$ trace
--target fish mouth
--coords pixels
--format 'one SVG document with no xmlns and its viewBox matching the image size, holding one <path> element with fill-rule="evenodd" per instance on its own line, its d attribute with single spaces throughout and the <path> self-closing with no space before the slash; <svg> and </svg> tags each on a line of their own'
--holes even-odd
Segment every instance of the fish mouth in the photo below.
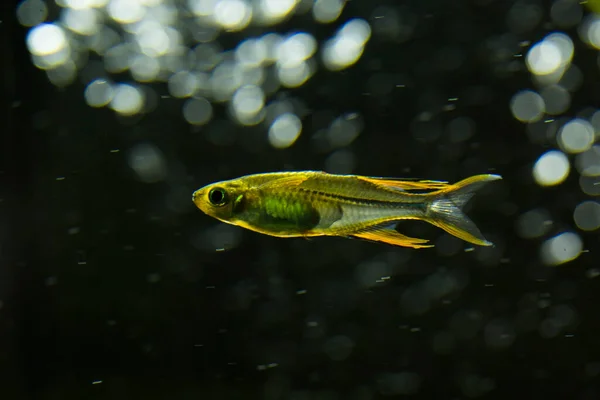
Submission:
<svg viewBox="0 0 600 400">
<path fill-rule="evenodd" d="M 196 203 L 198 198 L 199 198 L 200 190 L 196 190 L 198 191 L 193 192 L 192 197 L 192 202 Z"/>
</svg>

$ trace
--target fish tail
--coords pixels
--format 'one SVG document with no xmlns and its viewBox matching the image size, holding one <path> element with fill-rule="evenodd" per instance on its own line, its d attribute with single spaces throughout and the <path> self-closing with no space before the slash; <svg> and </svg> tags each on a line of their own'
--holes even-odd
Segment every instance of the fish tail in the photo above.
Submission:
<svg viewBox="0 0 600 400">
<path fill-rule="evenodd" d="M 502 179 L 500 175 L 487 174 L 470 177 L 452 185 L 448 188 L 431 193 L 432 198 L 427 208 L 426 218 L 428 222 L 465 241 L 478 245 L 485 246 L 490 246 L 494 243 L 487 241 L 475 224 L 463 213 L 462 208 L 474 195 L 480 188 L 489 182 Z"/>
</svg>

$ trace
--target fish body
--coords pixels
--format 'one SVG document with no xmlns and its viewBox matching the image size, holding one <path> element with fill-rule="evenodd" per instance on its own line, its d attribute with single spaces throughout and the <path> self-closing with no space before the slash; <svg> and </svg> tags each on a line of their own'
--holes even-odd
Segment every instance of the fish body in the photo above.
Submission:
<svg viewBox="0 0 600 400">
<path fill-rule="evenodd" d="M 423 181 L 370 177 L 355 175 L 336 175 L 318 171 L 301 171 L 258 174 L 210 184 L 194 192 L 193 201 L 198 208 L 208 215 L 221 221 L 272 236 L 286 237 L 341 236 L 383 242 L 394 245 L 417 248 L 432 247 L 427 240 L 408 237 L 395 230 L 395 224 L 401 220 L 412 219 L 425 221 L 441 228 L 451 234 L 471 243 L 486 246 L 492 245 L 460 208 L 487 182 L 502 179 L 497 175 L 488 174 L 473 176 L 455 184 L 439 181 Z"/>
</svg>

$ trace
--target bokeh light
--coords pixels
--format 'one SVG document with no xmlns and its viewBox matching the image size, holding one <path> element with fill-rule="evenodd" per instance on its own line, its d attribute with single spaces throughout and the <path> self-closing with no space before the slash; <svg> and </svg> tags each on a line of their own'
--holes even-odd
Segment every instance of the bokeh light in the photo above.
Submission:
<svg viewBox="0 0 600 400">
<path fill-rule="evenodd" d="M 562 152 L 553 150 L 546 153 L 540 157 L 534 165 L 533 170 L 533 177 L 538 184 L 542 186 L 553 186 L 562 183 L 568 176 L 570 169 L 570 164 L 566 155 Z"/>
<path fill-rule="evenodd" d="M 270 126 L 268 135 L 271 145 L 276 148 L 282 149 L 291 146 L 298 138 L 302 129 L 302 124 L 299 118 L 295 114 L 289 113 L 284 113 L 276 118 Z"/>
<path fill-rule="evenodd" d="M 594 129 L 588 121 L 578 118 L 568 121 L 561 129 L 558 138 L 559 144 L 564 151 L 571 153 L 580 153 L 585 151 L 591 147 L 594 141 Z"/>
<path fill-rule="evenodd" d="M 123 116 L 146 112 L 152 109 L 143 101 L 149 101 L 148 95 L 161 101 L 152 84 L 166 81 L 170 95 L 179 99 L 198 97 L 210 103 L 227 103 L 231 118 L 243 126 L 257 125 L 264 117 L 263 105 L 282 88 L 297 88 L 305 84 L 317 70 L 318 64 L 314 57 L 320 48 L 317 39 L 309 32 L 291 30 L 289 34 L 269 32 L 240 40 L 233 50 L 222 49 L 220 37 L 228 32 L 242 31 L 252 26 L 270 27 L 291 18 L 295 13 L 311 13 L 315 21 L 324 24 L 337 23 L 345 4 L 342 0 L 306 2 L 298 0 L 189 0 L 182 2 L 158 0 L 61 0 L 58 22 L 47 22 L 48 10 L 43 0 L 23 0 L 17 9 L 17 16 L 22 26 L 31 27 L 27 43 L 35 65 L 47 71 L 50 82 L 62 87 L 75 81 L 78 74 L 85 75 L 87 104 L 95 108 L 110 103 L 110 108 Z M 372 33 L 369 23 L 363 19 L 351 19 L 341 22 L 336 35 L 322 45 L 323 58 L 328 68 L 335 70 L 345 69 L 358 61 Z M 181 102 L 184 117 L 190 124 L 199 125 L 210 124 L 213 113 L 204 105 L 195 113 L 197 102 Z M 110 91 L 89 83 L 95 80 L 111 78 L 113 74 L 127 74 L 138 84 L 129 86 L 111 85 Z M 91 68 L 86 54 L 91 51 L 99 56 L 104 69 Z M 189 12 L 192 18 L 182 23 L 185 14 Z"/>
<path fill-rule="evenodd" d="M 363 19 L 354 19 L 349 21 L 336 33 L 334 37 L 325 43 L 323 51 L 323 61 L 326 67 L 331 70 L 341 70 L 347 68 L 357 62 L 364 50 L 364 47 L 368 41 L 371 35 L 371 29 L 369 24 Z"/>
<path fill-rule="evenodd" d="M 597 230 L 600 226 L 600 204 L 596 201 L 584 201 L 577 206 L 574 211 L 573 217 L 576 225 L 580 229 L 584 231 L 592 231 Z"/>
<path fill-rule="evenodd" d="M 144 98 L 142 90 L 140 88 L 127 84 L 119 84 L 114 87 L 113 95 L 109 106 L 118 113 L 125 116 L 133 115 L 139 113 L 143 107 L 144 103 Z"/>
<path fill-rule="evenodd" d="M 17 18 L 20 24 L 27 27 L 31 27 L 40 24 L 46 20 L 48 13 L 48 9 L 45 2 L 41 0 L 26 0 L 21 2 L 17 8 Z"/>
<path fill-rule="evenodd" d="M 579 257 L 583 249 L 583 244 L 580 237 L 576 233 L 570 232 L 565 232 L 545 241 L 542 245 L 541 250 L 541 256 L 542 260 L 546 265 L 555 266 L 569 262 Z"/>
<path fill-rule="evenodd" d="M 518 120 L 522 122 L 534 122 L 540 120 L 544 114 L 545 110 L 545 104 L 543 98 L 536 92 L 529 90 L 524 90 L 514 95 L 511 101 L 510 106 L 513 116 Z"/>
</svg>

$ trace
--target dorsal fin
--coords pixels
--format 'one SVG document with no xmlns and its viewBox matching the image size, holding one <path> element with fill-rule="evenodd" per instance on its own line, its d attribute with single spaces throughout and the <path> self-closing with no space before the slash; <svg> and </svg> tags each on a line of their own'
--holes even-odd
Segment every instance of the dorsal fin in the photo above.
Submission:
<svg viewBox="0 0 600 400">
<path fill-rule="evenodd" d="M 293 187 L 297 186 L 301 184 L 310 177 L 300 174 L 289 174 L 291 175 L 281 177 L 281 178 L 269 181 L 263 184 L 257 188 L 262 189 L 269 187 L 270 185 L 274 185 L 278 188 Z"/>
<path fill-rule="evenodd" d="M 361 180 L 374 184 L 384 186 L 395 189 L 406 190 L 439 190 L 446 189 L 451 185 L 444 181 L 426 180 L 413 180 L 395 179 L 376 177 L 368 177 L 356 176 Z"/>
</svg>

